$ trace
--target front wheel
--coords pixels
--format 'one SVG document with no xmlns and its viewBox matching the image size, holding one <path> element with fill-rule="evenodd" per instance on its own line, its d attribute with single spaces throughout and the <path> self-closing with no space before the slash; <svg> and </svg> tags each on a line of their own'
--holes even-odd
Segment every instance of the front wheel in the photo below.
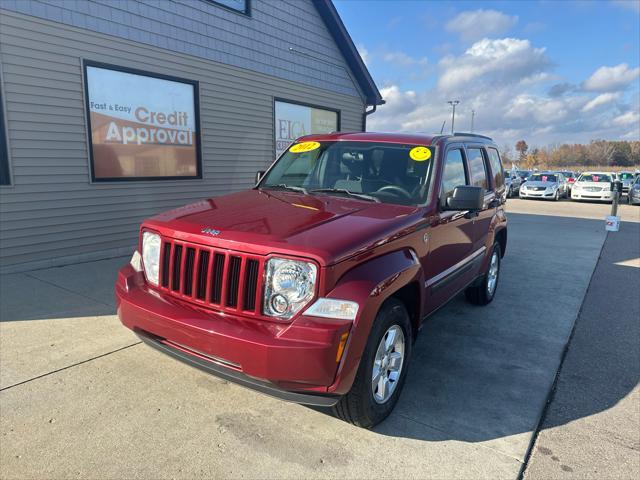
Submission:
<svg viewBox="0 0 640 480">
<path fill-rule="evenodd" d="M 394 298 L 390 298 L 380 308 L 373 325 L 351 390 L 341 398 L 333 409 L 338 418 L 360 427 L 371 428 L 386 418 L 394 408 L 404 384 L 412 349 L 412 331 L 409 316 L 403 303 Z"/>
<path fill-rule="evenodd" d="M 473 286 L 469 287 L 465 290 L 465 296 L 470 303 L 477 305 L 487 305 L 493 300 L 498 284 L 501 262 L 501 251 L 499 243 L 495 243 L 493 247 L 488 267 L 486 272 L 479 282 L 479 283 Z"/>
</svg>

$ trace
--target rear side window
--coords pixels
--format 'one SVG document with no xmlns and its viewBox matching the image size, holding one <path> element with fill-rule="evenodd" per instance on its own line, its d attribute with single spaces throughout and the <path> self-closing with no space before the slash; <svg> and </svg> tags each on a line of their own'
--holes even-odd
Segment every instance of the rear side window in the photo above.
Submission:
<svg viewBox="0 0 640 480">
<path fill-rule="evenodd" d="M 467 184 L 463 158 L 461 149 L 452 149 L 447 152 L 443 172 L 441 194 L 441 198 L 446 198 L 452 195 L 455 187 Z"/>
<path fill-rule="evenodd" d="M 471 183 L 472 186 L 482 187 L 489 190 L 486 170 L 484 160 L 481 149 L 477 148 L 467 148 L 467 157 L 470 175 Z"/>
<path fill-rule="evenodd" d="M 487 148 L 491 169 L 493 176 L 494 186 L 496 190 L 504 185 L 504 174 L 501 162 L 498 151 L 493 148 Z"/>
</svg>

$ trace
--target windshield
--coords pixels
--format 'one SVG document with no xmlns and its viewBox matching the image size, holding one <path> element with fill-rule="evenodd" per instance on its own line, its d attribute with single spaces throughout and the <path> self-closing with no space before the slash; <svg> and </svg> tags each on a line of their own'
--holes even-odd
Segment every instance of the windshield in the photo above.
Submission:
<svg viewBox="0 0 640 480">
<path fill-rule="evenodd" d="M 544 174 L 534 174 L 530 176 L 529 175 L 528 181 L 553 182 L 557 182 L 557 176 L 553 174 L 546 174 L 542 173 Z"/>
<path fill-rule="evenodd" d="M 365 200 L 406 205 L 416 205 L 424 203 L 427 193 L 428 181 L 435 152 L 432 147 L 413 145 L 376 142 L 359 142 L 340 141 L 336 142 L 303 142 L 294 144 L 278 160 L 259 185 L 259 189 L 303 189 L 306 193 L 316 195 L 333 195 L 357 198 Z"/>
<path fill-rule="evenodd" d="M 572 172 L 561 172 L 565 177 L 569 178 L 574 177 L 574 173 Z"/>
<path fill-rule="evenodd" d="M 612 180 L 609 174 L 598 174 L 594 173 L 592 174 L 582 174 L 578 180 L 580 182 L 587 182 L 606 183 L 610 183 Z"/>
<path fill-rule="evenodd" d="M 630 180 L 634 178 L 634 174 L 630 173 L 619 173 L 618 176 L 620 179 L 621 180 Z"/>
</svg>

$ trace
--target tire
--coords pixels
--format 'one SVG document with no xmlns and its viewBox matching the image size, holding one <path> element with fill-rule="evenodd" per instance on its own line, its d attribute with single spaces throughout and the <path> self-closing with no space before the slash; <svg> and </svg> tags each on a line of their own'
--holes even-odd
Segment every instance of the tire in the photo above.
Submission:
<svg viewBox="0 0 640 480">
<path fill-rule="evenodd" d="M 405 382 L 412 350 L 412 329 L 408 313 L 403 303 L 394 298 L 390 298 L 381 307 L 374 321 L 354 382 L 350 391 L 340 399 L 333 409 L 334 414 L 339 418 L 354 425 L 365 428 L 371 428 L 385 419 L 391 412 L 395 406 Z M 402 332 L 404 342 L 402 355 L 397 379 L 393 383 L 390 379 L 388 385 L 394 385 L 388 398 L 375 400 L 374 395 L 382 396 L 377 386 L 374 393 L 373 381 L 374 367 L 380 363 L 373 365 L 382 343 L 393 328 L 397 339 L 398 331 Z"/>
<path fill-rule="evenodd" d="M 559 190 L 556 190 L 556 192 L 553 199 L 555 202 L 559 201 L 560 197 Z"/>
<path fill-rule="evenodd" d="M 511 198 L 513 196 L 513 192 L 512 187 L 509 187 L 509 189 L 507 193 L 507 198 Z"/>
<path fill-rule="evenodd" d="M 466 298 L 471 304 L 483 306 L 489 304 L 493 299 L 497 290 L 500 273 L 501 259 L 501 252 L 500 245 L 496 242 L 493 247 L 486 273 L 481 278 L 481 279 L 477 284 L 467 288 L 465 291 Z M 492 268 L 495 257 L 496 264 L 495 277 L 492 274 Z M 492 276 L 495 280 L 492 287 L 490 287 Z"/>
</svg>

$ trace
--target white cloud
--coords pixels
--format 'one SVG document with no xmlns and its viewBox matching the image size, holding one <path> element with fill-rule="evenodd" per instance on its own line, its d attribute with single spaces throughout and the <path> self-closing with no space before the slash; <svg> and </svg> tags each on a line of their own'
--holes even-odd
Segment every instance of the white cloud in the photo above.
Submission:
<svg viewBox="0 0 640 480">
<path fill-rule="evenodd" d="M 616 92 L 617 93 L 604 93 L 599 95 L 587 103 L 582 109 L 583 112 L 587 112 L 596 108 L 610 103 L 620 98 L 620 93 Z"/>
<path fill-rule="evenodd" d="M 432 73 L 438 75 L 432 87 L 406 89 L 402 87 L 406 77 L 391 82 L 380 91 L 387 103 L 379 107 L 376 113 L 368 118 L 369 130 L 439 133 L 445 121 L 444 132 L 451 130 L 451 108 L 446 101 L 453 99 L 461 100 L 456 109 L 456 131 L 469 131 L 471 121 L 471 110 L 475 110 L 475 131 L 489 135 L 500 145 L 512 144 L 523 138 L 532 146 L 543 146 L 555 143 L 587 143 L 593 139 L 640 139 L 640 94 L 638 89 L 599 91 L 592 93 L 584 87 L 589 82 L 565 83 L 551 71 L 553 66 L 544 49 L 533 45 L 528 40 L 515 38 L 485 39 L 476 42 L 460 55 L 448 55 L 441 59 Z M 617 82 L 607 84 L 628 85 L 630 77 L 639 75 L 623 63 L 621 67 L 605 67 L 616 72 L 606 72 L 592 75 L 590 86 L 602 84 L 613 76 Z"/>
<path fill-rule="evenodd" d="M 622 126 L 633 125 L 640 125 L 640 113 L 636 111 L 629 111 L 613 119 L 612 123 L 616 125 Z"/>
<path fill-rule="evenodd" d="M 428 60 L 426 57 L 418 58 L 414 58 L 403 52 L 398 51 L 396 52 L 388 52 L 382 55 L 382 59 L 387 62 L 393 64 L 404 67 L 421 66 L 425 66 L 428 64 Z"/>
<path fill-rule="evenodd" d="M 510 16 L 495 10 L 488 10 L 480 9 L 478 10 L 462 12 L 448 22 L 445 26 L 446 30 L 458 34 L 464 41 L 474 41 L 485 37 L 502 34 L 514 27 L 518 20 L 518 16 Z"/>
<path fill-rule="evenodd" d="M 640 77 L 640 66 L 632 70 L 626 62 L 613 67 L 603 66 L 597 69 L 583 84 L 584 90 L 593 91 L 609 92 L 624 89 L 632 82 Z"/>
<path fill-rule="evenodd" d="M 524 40 L 511 38 L 493 40 L 484 39 L 475 43 L 461 56 L 446 56 L 439 63 L 443 71 L 438 83 L 439 89 L 453 93 L 477 87 L 484 88 L 489 85 L 499 84 L 504 85 L 521 81 L 539 74 L 549 67 L 550 63 L 545 54 L 545 48 L 534 48 L 528 40 Z"/>
</svg>

